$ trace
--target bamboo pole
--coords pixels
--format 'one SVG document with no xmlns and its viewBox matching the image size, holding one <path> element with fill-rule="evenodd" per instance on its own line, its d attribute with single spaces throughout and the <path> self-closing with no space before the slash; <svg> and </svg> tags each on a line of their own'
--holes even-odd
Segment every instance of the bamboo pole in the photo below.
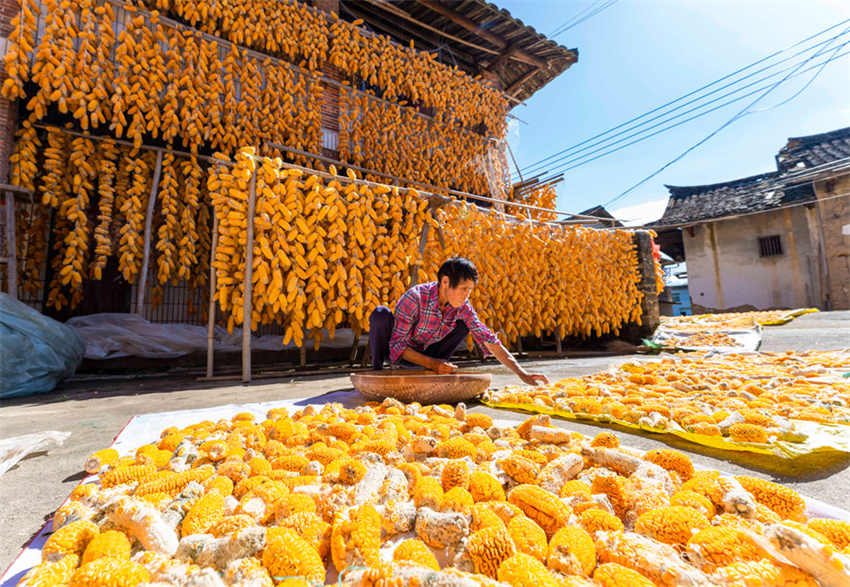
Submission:
<svg viewBox="0 0 850 587">
<path fill-rule="evenodd" d="M 17 299 L 17 262 L 16 239 L 16 222 L 14 210 L 15 202 L 15 197 L 13 193 L 7 190 L 5 194 L 7 250 L 7 273 L 8 295 L 14 299 Z"/>
<path fill-rule="evenodd" d="M 157 195 L 162 165 L 163 151 L 158 148 L 152 185 L 149 197 L 146 215 L 144 237 L 144 244 L 143 259 L 140 277 L 138 283 L 137 306 L 137 313 L 145 318 L 144 305 L 144 301 L 148 270 L 149 266 L 151 234 L 154 208 Z"/>
<path fill-rule="evenodd" d="M 252 283 L 253 261 L 254 225 L 254 215 L 256 191 L 256 168 L 252 174 L 249 189 L 247 220 L 246 264 L 244 274 L 243 312 L 242 335 L 242 383 L 249 383 L 251 379 L 251 338 L 252 316 Z"/>
<path fill-rule="evenodd" d="M 216 306 L 214 296 L 215 296 L 217 272 L 214 266 L 215 252 L 218 241 L 218 228 L 219 220 L 213 208 L 213 231 L 210 255 L 209 300 L 207 335 L 207 354 L 206 375 L 207 379 L 213 377 L 214 365 L 214 338 L 215 316 Z"/>
</svg>

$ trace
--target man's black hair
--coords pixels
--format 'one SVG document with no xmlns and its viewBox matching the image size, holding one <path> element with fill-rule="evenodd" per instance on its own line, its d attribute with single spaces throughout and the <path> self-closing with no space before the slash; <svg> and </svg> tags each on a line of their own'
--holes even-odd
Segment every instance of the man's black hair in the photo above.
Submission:
<svg viewBox="0 0 850 587">
<path fill-rule="evenodd" d="M 444 275 L 449 278 L 449 284 L 451 288 L 457 287 L 461 281 L 470 280 L 477 283 L 478 279 L 478 273 L 476 267 L 470 260 L 463 257 L 456 256 L 448 259 L 441 265 L 437 275 L 438 283 Z"/>
</svg>

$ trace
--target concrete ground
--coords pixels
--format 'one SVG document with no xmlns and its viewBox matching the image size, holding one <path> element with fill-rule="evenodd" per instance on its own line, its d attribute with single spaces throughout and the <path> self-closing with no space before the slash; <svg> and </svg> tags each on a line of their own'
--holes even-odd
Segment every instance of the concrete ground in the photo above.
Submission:
<svg viewBox="0 0 850 587">
<path fill-rule="evenodd" d="M 0 478 L 0 569 L 5 569 L 84 475 L 81 466 L 91 452 L 109 445 L 131 417 L 137 414 L 208 407 L 232 403 L 244 403 L 319 396 L 327 392 L 351 389 L 347 375 L 260 379 L 248 386 L 228 382 L 200 382 L 188 377 L 156 377 L 129 379 L 88 378 L 66 382 L 50 394 L 0 402 L 0 437 L 5 438 L 41 431 L 58 430 L 72 432 L 64 446 L 29 456 Z M 696 464 L 737 474 L 745 473 L 786 483 L 806 495 L 845 509 L 850 509 L 850 458 L 831 463 L 827 468 L 802 478 L 787 478 L 771 472 L 769 459 L 701 448 L 687 442 L 613 428 L 624 444 L 643 449 L 671 446 L 690 453 Z M 805 315 L 784 326 L 765 328 L 762 350 L 770 351 L 850 348 L 850 312 L 825 312 Z M 620 356 L 524 362 L 524 367 L 530 371 L 543 373 L 552 379 L 591 373 L 636 358 L 631 356 Z M 493 373 L 493 387 L 520 383 L 507 369 L 495 364 L 485 364 L 476 369 Z M 557 425 L 592 436 L 600 431 L 601 427 L 557 420 Z M 478 406 L 470 408 L 505 419 L 522 420 L 527 415 Z"/>
</svg>

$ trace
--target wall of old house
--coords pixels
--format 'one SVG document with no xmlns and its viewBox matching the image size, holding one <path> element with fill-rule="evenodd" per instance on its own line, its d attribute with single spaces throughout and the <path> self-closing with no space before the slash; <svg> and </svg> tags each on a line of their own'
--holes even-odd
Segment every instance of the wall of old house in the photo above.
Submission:
<svg viewBox="0 0 850 587">
<path fill-rule="evenodd" d="M 816 183 L 815 190 L 818 199 L 816 220 L 824 245 L 825 264 L 823 263 L 825 289 L 830 309 L 839 310 L 850 310 L 850 174 Z"/>
<path fill-rule="evenodd" d="M 817 241 L 813 240 L 811 227 L 815 216 L 814 207 L 797 207 L 706 223 L 683 229 L 682 233 L 688 266 L 689 292 L 694 313 L 820 306 L 822 292 L 819 283 Z M 758 238 L 779 235 L 782 243 L 782 255 L 760 257 Z"/>
</svg>

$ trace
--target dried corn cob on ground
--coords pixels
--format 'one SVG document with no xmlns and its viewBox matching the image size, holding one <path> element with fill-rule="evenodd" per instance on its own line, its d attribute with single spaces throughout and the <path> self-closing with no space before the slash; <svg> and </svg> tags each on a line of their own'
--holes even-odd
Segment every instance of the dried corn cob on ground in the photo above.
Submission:
<svg viewBox="0 0 850 587">
<path fill-rule="evenodd" d="M 448 406 L 424 406 L 387 401 L 351 409 L 335 403 L 292 410 L 273 408 L 264 420 L 243 412 L 231 418 L 166 429 L 126 458 L 104 459 L 102 483 L 85 484 L 72 493 L 72 503 L 79 503 L 72 521 L 54 535 L 41 563 L 28 577 L 68 577 L 69 584 L 186 584 L 242 585 L 249 576 L 257 585 L 337 583 L 354 586 L 393 581 L 403 585 L 450 582 L 458 585 L 731 584 L 736 580 L 836 584 L 850 580 L 850 560 L 842 551 L 848 531 L 841 523 L 807 518 L 804 501 L 792 489 L 762 480 L 695 469 L 686 454 L 667 449 L 642 454 L 609 439 L 603 445 L 579 434 L 543 434 L 552 424 L 536 415 L 516 427 L 492 426 L 492 420 Z M 548 464 L 533 477 L 524 471 L 522 483 L 511 475 L 511 458 Z M 474 450 L 446 456 L 445 441 L 468 441 Z M 133 464 L 166 450 L 172 457 L 157 464 Z M 209 459 L 216 442 L 224 446 L 224 458 Z M 557 443 L 536 440 L 534 436 L 558 439 Z M 477 450 L 487 439 L 493 450 Z M 467 497 L 446 499 L 454 491 Z"/>
<path fill-rule="evenodd" d="M 676 434 L 700 442 L 699 435 L 766 452 L 794 456 L 795 443 L 804 448 L 809 432 L 817 433 L 819 423 L 828 426 L 846 426 L 845 434 L 833 434 L 825 443 L 839 450 L 850 451 L 850 426 L 850 382 L 842 376 L 850 367 L 850 354 L 846 351 L 810 351 L 800 352 L 708 355 L 692 354 L 671 356 L 661 360 L 626 363 L 608 371 L 533 388 L 510 386 L 490 394 L 486 401 L 489 405 L 541 411 L 569 417 L 619 422 L 628 425 Z"/>
</svg>

